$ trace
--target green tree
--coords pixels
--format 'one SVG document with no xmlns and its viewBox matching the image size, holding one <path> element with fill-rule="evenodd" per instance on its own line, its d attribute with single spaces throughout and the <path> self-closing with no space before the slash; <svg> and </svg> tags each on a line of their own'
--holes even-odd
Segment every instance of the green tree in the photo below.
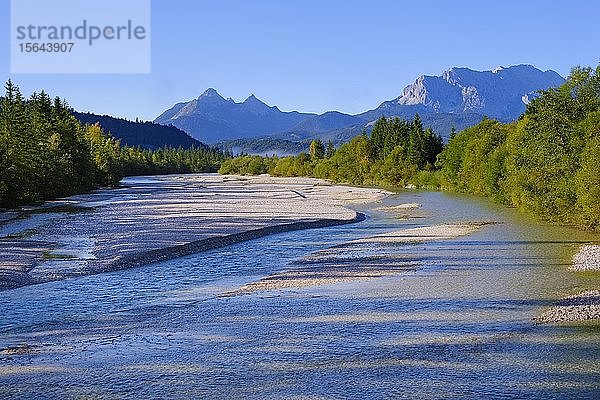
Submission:
<svg viewBox="0 0 600 400">
<path fill-rule="evenodd" d="M 336 151 L 332 141 L 330 139 L 327 144 L 326 150 L 325 153 L 325 158 L 329 159 L 329 158 L 333 157 Z"/>
<path fill-rule="evenodd" d="M 311 141 L 310 148 L 309 147 L 310 156 L 312 160 L 319 160 L 324 158 L 325 156 L 325 148 L 323 142 L 319 139 Z"/>
</svg>

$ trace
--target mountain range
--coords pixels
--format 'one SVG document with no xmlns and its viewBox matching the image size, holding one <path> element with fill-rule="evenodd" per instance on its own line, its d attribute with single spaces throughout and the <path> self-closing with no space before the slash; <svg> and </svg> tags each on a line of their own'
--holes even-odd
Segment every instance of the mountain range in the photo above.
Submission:
<svg viewBox="0 0 600 400">
<path fill-rule="evenodd" d="M 301 113 L 296 111 L 290 112 L 282 112 L 275 106 L 270 107 L 252 95 L 239 104 L 230 99 L 224 99 L 214 88 L 209 88 L 196 99 L 182 103 L 178 103 L 155 119 L 155 123 L 166 125 L 173 125 L 183 130 L 198 139 L 208 143 L 215 143 L 223 140 L 254 137 L 288 130 L 315 114 Z"/>
<path fill-rule="evenodd" d="M 186 132 L 195 138 L 207 143 L 223 143 L 226 148 L 233 140 L 239 147 L 245 139 L 269 138 L 276 141 L 304 142 L 316 137 L 340 143 L 365 130 L 369 130 L 375 120 L 382 116 L 389 117 L 412 118 L 417 112 L 426 126 L 448 139 L 452 127 L 459 131 L 477 123 L 485 116 L 507 122 L 514 120 L 524 112 L 526 105 L 539 91 L 561 85 L 565 79 L 552 70 L 542 71 L 530 65 L 517 65 L 505 68 L 499 67 L 490 71 L 477 71 L 466 68 L 454 67 L 437 76 L 420 76 L 411 84 L 405 87 L 397 98 L 381 103 L 377 108 L 353 115 L 332 111 L 321 114 L 303 113 L 295 111 L 285 113 L 275 106 L 269 106 L 253 95 L 240 103 L 224 98 L 214 89 L 208 89 L 196 99 L 176 104 L 156 118 L 154 122 L 163 125 L 172 125 Z"/>
</svg>

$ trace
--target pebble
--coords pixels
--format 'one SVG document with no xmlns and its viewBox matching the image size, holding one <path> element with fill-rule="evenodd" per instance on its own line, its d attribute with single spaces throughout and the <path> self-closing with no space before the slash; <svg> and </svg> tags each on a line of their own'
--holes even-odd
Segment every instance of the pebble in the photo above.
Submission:
<svg viewBox="0 0 600 400">
<path fill-rule="evenodd" d="M 581 247 L 578 253 L 574 256 L 572 265 L 570 269 L 574 271 L 600 271 L 600 245 L 589 244 L 581 246 Z"/>
<path fill-rule="evenodd" d="M 600 290 L 584 291 L 574 296 L 570 296 L 560 301 L 549 310 L 542 314 L 537 320 L 537 322 L 548 323 L 555 323 L 566 322 L 583 321 L 596 319 L 600 319 Z"/>
</svg>

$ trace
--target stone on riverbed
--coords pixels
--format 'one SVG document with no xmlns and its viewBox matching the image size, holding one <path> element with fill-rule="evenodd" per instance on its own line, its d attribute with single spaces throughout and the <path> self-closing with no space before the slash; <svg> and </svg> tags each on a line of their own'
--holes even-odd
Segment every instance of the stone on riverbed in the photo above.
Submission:
<svg viewBox="0 0 600 400">
<path fill-rule="evenodd" d="M 191 174 L 183 176 L 161 176 L 126 178 L 123 188 L 98 191 L 66 198 L 16 212 L 0 212 L 0 290 L 77 276 L 117 270 L 183 256 L 282 231 L 336 225 L 358 221 L 364 218 L 346 205 L 378 201 L 390 193 L 379 189 L 346 187 L 311 178 L 278 178 L 267 176 L 246 177 L 209 174 Z"/>
<path fill-rule="evenodd" d="M 572 265 L 570 270 L 577 271 L 600 271 L 600 245 L 587 244 L 581 247 L 578 253 L 574 256 Z"/>
<path fill-rule="evenodd" d="M 583 321 L 595 319 L 600 319 L 600 290 L 593 290 L 582 292 L 573 296 L 568 297 L 560 301 L 549 310 L 540 316 L 536 321 L 544 323 L 555 323 L 566 322 Z"/>
</svg>

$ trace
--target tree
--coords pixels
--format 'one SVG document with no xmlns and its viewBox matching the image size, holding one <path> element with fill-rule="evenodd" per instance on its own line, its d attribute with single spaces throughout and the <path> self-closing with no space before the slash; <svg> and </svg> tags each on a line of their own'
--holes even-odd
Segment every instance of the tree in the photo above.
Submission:
<svg viewBox="0 0 600 400">
<path fill-rule="evenodd" d="M 329 140 L 327 146 L 325 153 L 325 158 L 329 159 L 335 155 L 336 150 L 331 140 Z"/>
<path fill-rule="evenodd" d="M 16 85 L 10 79 L 5 86 L 5 95 L 0 98 L 0 207 L 12 207 L 22 204 L 84 192 L 99 186 L 115 186 L 125 174 L 192 172 L 213 172 L 217 170 L 220 162 L 229 157 L 225 152 L 207 146 L 187 149 L 162 148 L 152 151 L 135 148 L 121 147 L 119 142 L 105 133 L 99 125 L 82 126 L 75 118 L 72 110 L 65 101 L 58 98 L 52 100 L 45 92 L 33 93 L 28 100 L 24 99 Z M 261 167 L 263 161 L 259 158 L 258 165 L 253 164 L 252 173 L 267 170 Z"/>
<path fill-rule="evenodd" d="M 309 151 L 311 160 L 319 160 L 324 158 L 325 156 L 325 148 L 323 142 L 319 139 L 315 140 L 313 140 L 310 145 Z"/>
<path fill-rule="evenodd" d="M 29 134 L 29 122 L 27 114 L 26 103 L 19 89 L 10 79 L 5 86 L 6 93 L 0 100 L 0 149 L 0 191 L 1 197 L 0 205 L 7 206 L 14 206 L 25 199 L 34 197 L 35 185 L 33 180 L 35 155 L 33 147 L 33 139 Z"/>
</svg>

